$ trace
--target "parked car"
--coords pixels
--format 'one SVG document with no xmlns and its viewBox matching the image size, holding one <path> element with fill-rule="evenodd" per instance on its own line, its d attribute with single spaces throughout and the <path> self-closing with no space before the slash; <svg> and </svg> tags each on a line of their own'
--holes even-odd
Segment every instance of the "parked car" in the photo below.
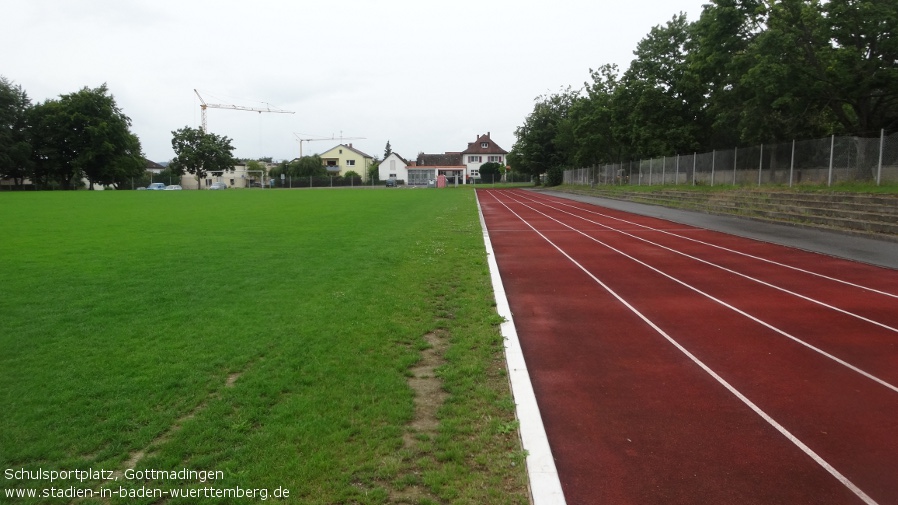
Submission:
<svg viewBox="0 0 898 505">
<path fill-rule="evenodd" d="M 171 185 L 164 187 L 164 190 L 182 190 L 182 187 L 179 185 Z"/>
<path fill-rule="evenodd" d="M 223 190 L 228 188 L 227 184 L 222 182 L 213 182 L 208 189 L 213 190 Z"/>
<path fill-rule="evenodd" d="M 166 189 L 166 185 L 163 183 L 152 183 L 145 189 L 150 190 L 162 190 Z"/>
<path fill-rule="evenodd" d="M 388 178 L 386 181 L 386 187 L 396 187 L 396 179 L 394 178 Z"/>
</svg>

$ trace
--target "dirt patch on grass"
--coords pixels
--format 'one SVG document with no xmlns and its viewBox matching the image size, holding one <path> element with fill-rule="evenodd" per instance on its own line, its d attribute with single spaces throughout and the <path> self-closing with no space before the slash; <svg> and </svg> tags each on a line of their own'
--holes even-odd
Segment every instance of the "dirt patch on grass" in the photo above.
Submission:
<svg viewBox="0 0 898 505">
<path fill-rule="evenodd" d="M 408 380 L 409 387 L 414 391 L 414 417 L 408 425 L 403 437 L 405 451 L 418 457 L 425 456 L 427 451 L 423 446 L 422 440 L 427 440 L 436 436 L 439 426 L 438 411 L 448 396 L 443 387 L 443 382 L 437 372 L 438 368 L 446 363 L 444 357 L 449 344 L 449 335 L 444 329 L 423 335 L 428 346 L 422 350 L 420 360 L 409 370 L 410 374 Z M 440 503 L 438 499 L 433 496 L 420 484 L 412 484 L 399 489 L 390 489 L 390 503 L 405 503 L 414 504 L 426 501 Z M 406 483 L 420 481 L 420 472 L 412 469 L 413 475 L 404 475 L 399 478 Z"/>
<path fill-rule="evenodd" d="M 443 389 L 442 380 L 437 376 L 436 369 L 446 363 L 443 356 L 448 346 L 448 339 L 442 330 L 423 336 L 430 346 L 422 351 L 420 361 L 410 369 L 411 375 L 408 380 L 409 385 L 415 393 L 415 414 L 406 436 L 406 446 L 414 443 L 408 439 L 410 435 L 422 434 L 431 435 L 436 434 L 439 423 L 437 412 L 442 405 L 448 395 Z"/>
</svg>

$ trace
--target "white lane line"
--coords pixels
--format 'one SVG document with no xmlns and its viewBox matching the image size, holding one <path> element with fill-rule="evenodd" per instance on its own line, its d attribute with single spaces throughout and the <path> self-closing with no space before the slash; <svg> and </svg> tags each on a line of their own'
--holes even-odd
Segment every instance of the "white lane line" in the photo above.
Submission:
<svg viewBox="0 0 898 505">
<path fill-rule="evenodd" d="M 532 202 L 571 216 L 602 227 L 606 229 L 632 238 L 707 265 L 727 272 L 802 299 L 829 309 L 880 327 L 898 334 L 898 328 L 893 327 L 886 324 L 829 304 L 824 302 L 770 283 L 703 259 L 655 242 L 650 240 L 584 217 L 536 200 L 528 199 Z M 514 200 L 519 204 L 527 205 L 520 200 Z M 589 212 L 585 209 L 580 209 Z"/>
<path fill-rule="evenodd" d="M 542 199 L 551 201 L 606 218 L 629 224 L 644 229 L 661 233 L 721 250 L 796 271 L 860 289 L 876 293 L 885 296 L 893 298 L 898 298 L 898 294 L 888 292 L 865 286 L 797 267 L 729 248 L 690 237 L 671 232 L 671 231 L 656 228 L 587 209 L 558 200 L 553 200 L 543 196 Z M 538 200 L 527 197 L 532 201 L 539 202 Z"/>
<path fill-rule="evenodd" d="M 507 205 L 491 194 L 496 200 L 528 226 L 538 235 L 595 282 L 654 330 L 735 396 L 770 425 L 778 431 L 797 447 L 862 500 L 869 505 L 877 505 L 874 500 L 810 448 L 720 376 L 634 307 L 594 275 Z"/>
<path fill-rule="evenodd" d="M 527 451 L 526 461 L 530 483 L 533 505 L 566 505 L 559 478 L 528 372 L 513 318 L 500 275 L 488 231 L 480 204 L 479 191 L 475 193 L 483 236 L 497 307 L 497 313 L 506 320 L 500 325 L 500 330 L 506 342 L 505 351 L 510 383 L 515 401 L 523 448 Z"/>
<path fill-rule="evenodd" d="M 625 257 L 677 283 L 761 325 L 845 367 L 897 393 L 898 387 L 863 370 L 781 329 L 754 316 L 687 283 L 622 251 L 564 223 L 524 203 L 516 202 L 516 203 L 548 218 L 620 255 Z"/>
</svg>

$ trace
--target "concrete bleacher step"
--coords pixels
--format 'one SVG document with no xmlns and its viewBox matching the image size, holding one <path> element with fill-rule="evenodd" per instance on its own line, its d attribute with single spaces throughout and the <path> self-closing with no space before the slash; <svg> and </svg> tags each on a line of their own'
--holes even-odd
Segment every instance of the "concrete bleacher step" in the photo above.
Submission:
<svg viewBox="0 0 898 505">
<path fill-rule="evenodd" d="M 830 193 L 823 194 L 787 191 L 729 191 L 709 192 L 687 191 L 673 189 L 648 192 L 640 191 L 626 192 L 597 188 L 574 189 L 575 192 L 648 204 L 695 210 L 710 213 L 735 215 L 761 220 L 866 234 L 894 240 L 898 239 L 898 197 L 890 195 L 877 195 Z"/>
</svg>

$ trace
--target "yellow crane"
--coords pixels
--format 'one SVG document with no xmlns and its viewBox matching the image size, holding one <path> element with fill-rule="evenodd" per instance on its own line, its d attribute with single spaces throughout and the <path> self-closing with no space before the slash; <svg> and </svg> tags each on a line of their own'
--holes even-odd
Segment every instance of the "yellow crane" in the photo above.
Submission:
<svg viewBox="0 0 898 505">
<path fill-rule="evenodd" d="M 226 104 L 207 104 L 203 98 L 195 88 L 194 91 L 200 100 L 202 132 L 207 132 L 207 118 L 206 114 L 207 108 L 215 108 L 258 112 L 285 113 L 293 114 L 296 112 L 272 108 L 271 104 L 265 104 L 269 106 L 265 108 L 256 108 Z"/>
<path fill-rule="evenodd" d="M 302 143 L 305 142 L 318 141 L 329 140 L 339 140 L 341 145 L 344 140 L 355 140 L 366 139 L 363 137 L 343 137 L 341 131 L 341 135 L 338 139 L 333 135 L 329 138 L 325 137 L 311 138 L 302 138 L 301 135 L 308 137 L 310 134 L 305 134 L 293 132 L 300 144 L 300 158 L 302 158 Z"/>
</svg>

